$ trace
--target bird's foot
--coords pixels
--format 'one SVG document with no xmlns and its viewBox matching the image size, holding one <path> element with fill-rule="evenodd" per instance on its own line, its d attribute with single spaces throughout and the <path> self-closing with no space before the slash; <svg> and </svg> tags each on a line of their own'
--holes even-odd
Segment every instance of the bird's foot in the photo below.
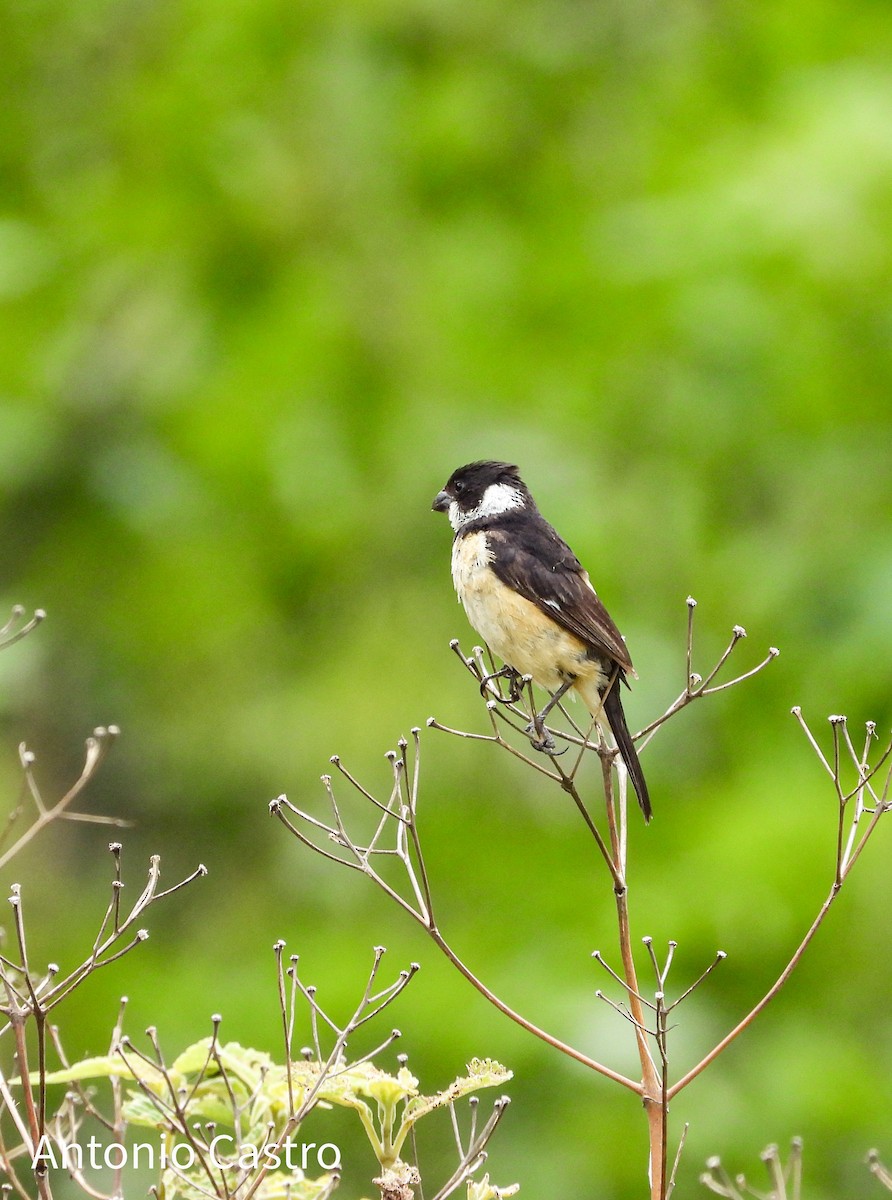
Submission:
<svg viewBox="0 0 892 1200">
<path fill-rule="evenodd" d="M 480 683 L 480 692 L 482 696 L 489 696 L 503 703 L 517 703 L 521 697 L 521 675 L 513 668 L 507 665 L 495 672 L 484 676 Z M 490 682 L 503 678 L 508 680 L 509 688 L 507 696 L 503 696 L 498 688 L 489 689 Z"/>
<path fill-rule="evenodd" d="M 525 732 L 530 738 L 532 748 L 555 758 L 565 753 L 570 748 L 566 746 L 559 751 L 554 738 L 544 725 L 537 720 L 533 720 L 527 725 Z"/>
</svg>

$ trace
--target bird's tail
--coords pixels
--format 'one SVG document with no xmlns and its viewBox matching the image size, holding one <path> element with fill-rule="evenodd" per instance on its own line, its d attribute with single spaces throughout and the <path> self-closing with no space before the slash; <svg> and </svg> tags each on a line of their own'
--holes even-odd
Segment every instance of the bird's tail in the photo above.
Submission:
<svg viewBox="0 0 892 1200">
<path fill-rule="evenodd" d="M 645 821 L 650 822 L 652 811 L 647 786 L 638 756 L 628 728 L 622 704 L 619 683 L 619 677 L 613 679 L 606 692 L 602 694 L 603 709 L 637 796 Z"/>
</svg>

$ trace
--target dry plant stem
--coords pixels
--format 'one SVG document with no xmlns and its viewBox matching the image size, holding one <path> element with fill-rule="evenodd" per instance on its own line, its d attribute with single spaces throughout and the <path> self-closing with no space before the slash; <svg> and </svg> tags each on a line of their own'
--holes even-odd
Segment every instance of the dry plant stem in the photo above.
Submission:
<svg viewBox="0 0 892 1200">
<path fill-rule="evenodd" d="M 0 1168 L 5 1180 L 5 1187 L 4 1200 L 14 1192 L 25 1200 L 31 1200 L 31 1197 L 19 1178 L 14 1165 L 14 1159 L 20 1154 L 22 1144 L 10 1149 L 3 1137 L 2 1129 L 0 1132 Z"/>
<path fill-rule="evenodd" d="M 329 777 L 322 777 L 336 816 L 337 829 L 327 826 L 302 813 L 282 797 L 271 806 L 272 810 L 299 839 L 325 856 L 364 872 L 426 929 L 441 950 L 466 979 L 505 1015 L 555 1048 L 632 1089 L 638 1091 L 639 1085 L 567 1045 L 533 1024 L 502 1001 L 469 969 L 441 935 L 431 910 L 430 890 L 415 821 L 419 763 L 419 730 L 413 729 L 416 756 L 412 792 L 399 815 L 401 826 L 409 828 L 413 848 L 418 859 L 418 870 L 422 883 L 418 882 L 414 866 L 402 837 L 403 827 L 399 831 L 397 852 L 406 870 L 418 907 L 414 906 L 386 883 L 371 865 L 369 853 L 353 843 L 346 834 L 337 805 L 329 786 Z M 283 804 L 315 826 L 325 829 L 334 841 L 350 850 L 356 861 L 347 860 L 319 848 L 289 821 L 282 811 Z M 354 780 L 335 757 L 333 761 L 349 781 L 355 785 Z M 363 795 L 368 795 L 365 789 L 358 787 Z"/>
<path fill-rule="evenodd" d="M 668 1110 L 665 1081 L 655 1066 L 648 1041 L 648 1028 L 640 993 L 632 948 L 626 877 L 626 839 L 625 772 L 620 768 L 619 815 L 613 781 L 613 767 L 617 757 L 616 751 L 596 744 L 583 734 L 580 752 L 571 770 L 567 772 L 558 757 L 552 760 L 560 785 L 573 799 L 597 845 L 610 874 L 616 907 L 620 948 L 623 965 L 623 984 L 628 996 L 629 1013 L 635 1033 L 643 1079 L 633 1088 L 642 1096 L 649 1123 L 652 1196 L 657 1200 L 666 1194 L 666 1145 Z M 595 749 L 600 757 L 610 845 L 605 841 L 592 818 L 576 787 L 575 778 L 586 749 Z M 481 670 L 475 660 L 460 655 L 468 669 L 479 678 Z M 531 714 L 535 712 L 535 699 L 530 693 L 529 700 Z M 483 992 L 497 1007 L 501 1007 L 498 998 Z M 497 702 L 491 702 L 487 706 L 492 716 Z M 519 711 L 514 704 L 508 703 L 509 712 Z M 736 636 L 724 658 L 736 643 Z M 503 711 L 497 714 L 506 720 Z"/>
<path fill-rule="evenodd" d="M 413 849 L 419 861 L 419 874 L 424 882 L 419 884 L 415 866 L 405 845 L 398 853 L 411 884 L 416 904 L 410 902 L 383 879 L 372 864 L 371 855 L 347 836 L 331 791 L 326 787 L 335 810 L 336 826 L 328 826 L 298 809 L 284 795 L 271 803 L 271 811 L 297 839 L 321 855 L 365 874 L 426 930 L 441 951 L 474 988 L 507 1017 L 531 1034 L 573 1059 L 639 1094 L 641 1085 L 601 1063 L 545 1031 L 504 1002 L 465 964 L 440 932 L 430 906 L 430 892 L 415 821 L 418 790 L 401 813 L 401 826 L 408 826 Z M 285 807 L 314 827 L 323 829 L 331 840 L 351 853 L 352 859 L 344 858 L 318 846 L 286 816 Z M 418 754 L 417 730 L 413 730 Z"/>
<path fill-rule="evenodd" d="M 623 891 L 625 887 L 622 871 L 618 865 L 619 859 L 615 845 L 613 854 L 604 840 L 586 807 L 575 785 L 573 774 L 565 773 L 560 763 L 556 760 L 556 766 L 560 776 L 561 787 L 572 798 L 592 835 L 611 875 L 614 892 Z M 606 773 L 605 778 L 609 779 L 614 754 L 608 752 L 602 759 L 602 767 Z"/>
<path fill-rule="evenodd" d="M 617 819 L 611 767 L 617 752 L 607 752 L 590 741 L 590 734 L 578 740 L 560 730 L 563 740 L 580 745 L 580 751 L 571 771 L 567 772 L 557 758 L 550 764 L 558 774 L 561 787 L 573 798 L 595 840 L 611 875 L 615 898 L 625 987 L 642 1068 L 642 1082 L 637 1088 L 643 1097 L 648 1118 L 651 1150 L 651 1188 L 654 1198 L 667 1196 L 667 1146 L 669 1098 L 678 1088 L 670 1091 L 666 1042 L 668 1008 L 663 1002 L 662 988 L 657 1000 L 655 1036 L 661 1062 L 659 1073 L 651 1055 L 645 1018 L 632 951 L 627 891 L 625 881 L 626 845 L 625 808 L 621 803 L 619 823 Z M 693 619 L 696 601 L 687 599 L 686 678 L 684 691 L 665 713 L 643 729 L 635 738 L 647 740 L 670 718 L 694 700 L 727 689 L 762 671 L 779 653 L 774 647 L 757 666 L 722 684 L 714 682 L 746 632 L 741 626 L 735 626 L 728 644 L 705 679 L 693 673 Z M 577 791 L 574 780 L 586 749 L 596 749 L 601 757 L 610 842 L 609 850 Z M 498 699 L 487 702 L 494 736 L 488 738 L 446 730 L 464 736 L 493 741 L 524 759 L 501 735 L 495 717 L 522 733 L 522 728 L 510 720 L 504 709 L 524 720 L 525 712 L 496 690 L 494 680 L 485 685 Z M 483 684 L 486 672 L 481 664 L 481 651 L 466 659 L 455 642 L 451 646 L 468 670 Z M 619 765 L 621 801 L 624 797 L 625 773 Z M 721 952 L 702 976 L 698 984 L 723 957 Z M 534 699 L 530 695 L 531 712 L 535 712 Z M 746 1026 L 743 1022 L 729 1040 Z M 539 768 L 553 778 L 553 772 Z M 580 729 L 571 721 L 578 734 Z"/>
<path fill-rule="evenodd" d="M 239 1195 L 250 1182 L 249 1196 L 272 1168 L 266 1163 L 258 1178 L 249 1164 L 233 1178 L 227 1178 L 226 1170 L 211 1161 L 210 1144 L 216 1123 L 206 1121 L 203 1127 L 188 1120 L 188 1109 L 209 1070 L 226 1085 L 237 1154 L 241 1147 L 241 1121 L 255 1103 L 262 1079 L 251 1093 L 240 1100 L 220 1045 L 221 1016 L 214 1016 L 212 1033 L 203 1065 L 189 1090 L 177 1088 L 165 1065 L 155 1029 L 146 1030 L 152 1046 L 152 1057 L 144 1054 L 123 1037 L 113 1047 L 125 1062 L 131 1057 L 151 1067 L 152 1079 L 144 1079 L 134 1072 L 134 1081 L 159 1114 L 170 1139 L 179 1134 L 192 1147 L 194 1159 L 206 1178 L 206 1186 L 186 1177 L 171 1161 L 169 1167 L 175 1177 L 187 1182 L 190 1189 L 213 1198 Z M 323 1081 L 340 1073 L 347 1037 L 399 996 L 417 969 L 415 964 L 400 973 L 394 982 L 374 990 L 384 950 L 376 946 L 375 960 L 357 1009 L 342 1031 L 316 1001 L 316 987 L 302 983 L 297 972 L 298 955 L 292 955 L 290 968 L 283 968 L 283 942 L 275 943 L 275 953 L 289 1070 L 291 1070 L 295 996 L 303 995 L 310 1008 L 313 1042 L 319 1064 L 317 1079 L 298 1110 L 289 1112 L 289 1119 L 279 1141 L 274 1142 L 274 1126 L 270 1121 L 266 1145 L 279 1147 L 298 1126 L 315 1101 Z M 351 1061 L 351 1069 L 387 1048 L 400 1033 L 395 1030 L 386 1041 L 361 1058 Z M 336 1033 L 333 1049 L 326 1058 L 322 1051 L 320 1030 Z M 329 1196 L 341 1177 L 335 1174 L 324 1194 Z M 159 1075 L 164 1089 L 159 1091 L 154 1082 Z M 285 981 L 291 978 L 291 989 Z"/>
<path fill-rule="evenodd" d="M 108 1121 L 92 1104 L 83 1087 L 75 1084 L 75 1092 L 67 1092 L 62 1110 L 57 1114 L 48 1131 L 60 1148 L 65 1149 L 78 1143 L 78 1136 L 84 1113 L 88 1114 L 110 1131 L 116 1134 L 116 1144 L 122 1144 L 124 1126 L 119 1101 L 116 1093 L 114 1122 Z M 113 1184 L 110 1192 L 102 1192 L 90 1184 L 73 1160 L 69 1159 L 68 1172 L 81 1192 L 97 1200 L 117 1200 L 123 1195 L 122 1186 L 123 1167 L 115 1167 L 113 1175 Z M 57 1027 L 50 1026 L 49 1030 L 55 1047 L 64 1066 L 70 1065 L 59 1041 Z M 78 1114 L 75 1096 L 82 1109 Z"/>
<path fill-rule="evenodd" d="M 107 1118 L 92 1102 L 90 1095 L 81 1083 L 74 1083 L 66 1096 L 64 1108 L 57 1116 L 54 1122 L 53 1136 L 58 1145 L 63 1148 L 78 1143 L 79 1128 L 85 1115 L 90 1117 L 109 1131 L 114 1144 L 122 1145 L 125 1137 L 126 1124 L 123 1113 L 123 1095 L 120 1077 L 112 1076 L 110 1081 L 113 1101 L 111 1119 Z M 109 1193 L 103 1193 L 91 1186 L 71 1160 L 68 1169 L 80 1190 L 98 1200 L 111 1200 L 123 1196 L 123 1164 L 114 1167 L 112 1185 Z M 112 1033 L 109 1054 L 114 1053 L 122 1035 L 122 1027 L 127 998 L 122 997 L 117 1020 Z M 70 1061 L 61 1043 L 58 1027 L 50 1025 L 48 1029 L 56 1052 L 63 1067 L 70 1067 Z"/>
<path fill-rule="evenodd" d="M 648 1044 L 647 1023 L 642 1002 L 632 948 L 627 886 L 625 881 L 626 857 L 625 823 L 627 812 L 622 795 L 618 822 L 612 770 L 612 756 L 601 757 L 602 778 L 613 863 L 614 894 L 618 926 L 618 936 L 629 1009 L 634 1027 L 642 1074 L 640 1090 L 648 1122 L 650 1153 L 650 1179 L 652 1200 L 661 1200 L 665 1196 L 666 1170 L 667 1103 L 664 1082 L 657 1070 Z"/>
<path fill-rule="evenodd" d="M 833 779 L 838 798 L 838 815 L 834 877 L 830 890 L 811 925 L 794 953 L 775 982 L 755 1006 L 708 1054 L 669 1089 L 668 1099 L 672 1099 L 718 1057 L 720 1053 L 748 1027 L 786 984 L 827 915 L 848 876 L 882 817 L 889 807 L 889 788 L 892 781 L 892 769 L 886 773 L 883 788 L 879 794 L 871 787 L 870 780 L 892 755 L 892 742 L 884 751 L 876 767 L 870 772 L 864 771 L 864 763 L 852 749 L 851 756 L 859 773 L 859 784 L 849 792 L 842 787 L 838 729 L 845 721 L 845 717 L 830 717 L 834 738 L 834 764 L 830 766 L 797 706 L 792 710 L 821 762 Z M 847 807 L 854 796 L 859 795 L 864 787 L 869 789 L 876 803 L 869 822 L 857 841 L 853 837 L 847 844 L 844 834 Z M 853 821 L 853 832 L 861 813 L 856 811 Z"/>
<path fill-rule="evenodd" d="M 641 1084 L 617 1072 L 547 1032 L 506 1004 L 473 973 L 454 952 L 436 928 L 432 928 L 427 930 L 435 943 L 455 967 L 481 995 L 506 1016 L 526 1031 L 570 1058 L 640 1095 Z"/>
<path fill-rule="evenodd" d="M 25 1017 L 18 1012 L 12 1019 L 12 1023 L 16 1046 L 16 1057 L 20 1079 L 26 1080 L 29 1076 L 29 1064 L 26 1040 Z M 23 1090 L 25 1101 L 25 1106 L 30 1135 L 30 1144 L 33 1152 L 39 1144 L 43 1132 L 40 1116 L 35 1106 L 31 1089 L 26 1086 Z M 35 1172 L 35 1176 L 39 1194 L 42 1200 L 48 1200 L 52 1195 L 45 1166 Z"/>
<path fill-rule="evenodd" d="M 415 760 L 410 779 L 407 742 L 400 741 L 402 758 L 389 754 L 395 782 L 387 803 L 379 802 L 333 759 L 350 784 L 371 801 L 380 815 L 374 835 L 365 847 L 349 835 L 328 777 L 323 779 L 335 819 L 330 824 L 304 813 L 281 796 L 270 808 L 296 837 L 322 855 L 364 873 L 422 925 L 438 947 L 475 989 L 511 1020 L 559 1051 L 642 1096 L 650 1128 L 651 1200 L 665 1200 L 672 1190 L 679 1159 L 668 1173 L 667 1132 L 669 1101 L 711 1064 L 719 1054 L 749 1026 L 786 983 L 827 914 L 846 877 L 859 858 L 883 813 L 888 810 L 892 769 L 886 770 L 880 787 L 879 773 L 892 757 L 892 743 L 871 768 L 867 759 L 876 728 L 869 724 L 863 751 L 856 752 L 843 718 L 832 718 L 833 752 L 825 757 L 798 711 L 794 710 L 822 765 L 833 781 L 838 801 L 836 862 L 832 887 L 808 931 L 774 984 L 737 1026 L 674 1085 L 669 1085 L 668 1014 L 698 986 L 725 956 L 721 951 L 695 982 L 670 1004 L 665 998 L 665 983 L 674 949 L 672 942 L 662 971 L 649 947 L 658 985 L 654 1004 L 642 998 L 632 950 L 626 871 L 626 773 L 614 747 L 605 744 L 601 733 L 583 732 L 562 705 L 555 704 L 570 729 L 546 726 L 545 733 L 578 751 L 566 766 L 557 755 L 542 763 L 510 743 L 513 735 L 529 739 L 528 721 L 537 713 L 528 678 L 512 679 L 504 691 L 493 662 L 488 670 L 482 648 L 466 657 L 455 642 L 451 646 L 483 692 L 492 733 L 480 734 L 452 728 L 430 718 L 427 725 L 467 740 L 491 742 L 555 782 L 574 800 L 608 870 L 615 900 L 622 967 L 619 975 L 599 960 L 624 989 L 627 1008 L 607 1001 L 633 1025 L 641 1064 L 641 1082 L 630 1080 L 545 1032 L 504 1003 L 461 960 L 440 932 L 417 824 L 418 784 L 418 730 L 413 730 Z M 715 682 L 746 632 L 735 625 L 729 642 L 705 678 L 693 672 L 693 599 L 688 600 L 685 688 L 665 712 L 635 736 L 644 743 L 674 715 L 694 700 L 728 689 L 761 672 L 779 654 L 774 648 L 754 667 L 725 682 Z M 608 834 L 603 836 L 579 793 L 576 781 L 586 750 L 599 754 Z M 397 857 L 405 873 L 405 884 L 391 885 L 377 870 L 378 856 Z M 854 766 L 857 779 L 851 789 L 843 785 L 842 772 Z M 327 837 L 330 849 L 314 844 L 311 832 Z M 395 834 L 391 849 L 382 844 L 386 829 Z M 299 819 L 296 825 L 287 818 L 286 807 Z M 659 1061 L 650 1050 L 653 1037 Z M 655 1015 L 651 1026 L 645 1009 Z M 530 712 L 521 704 L 526 695 Z"/>
<path fill-rule="evenodd" d="M 11 1029 L 15 1042 L 18 1073 L 22 1086 L 25 1123 L 22 1119 L 6 1080 L 0 1074 L 0 1093 L 18 1129 L 24 1149 L 33 1157 L 47 1131 L 46 1108 L 46 1038 L 48 1014 L 88 975 L 120 957 L 149 935 L 143 929 L 124 947 L 112 953 L 112 947 L 152 902 L 170 894 L 205 872 L 202 866 L 191 876 L 163 892 L 157 891 L 160 871 L 158 857 L 152 858 L 148 883 L 128 914 L 122 918 L 117 899 L 120 884 L 120 847 L 114 844 L 116 867 L 112 901 L 104 917 L 89 957 L 59 983 L 54 981 L 59 968 L 51 963 L 43 977 L 34 973 L 29 958 L 20 885 L 12 884 L 10 895 L 18 953 L 18 963 L 0 955 L 0 979 L 7 998 L 0 1008 L 7 1018 L 7 1024 L 0 1033 Z M 41 1200 L 49 1200 L 51 1191 L 45 1166 L 42 1162 L 33 1173 Z M 34 1072 L 29 1065 L 27 1026 L 32 1020 L 35 1026 L 37 1062 Z M 116 1100 L 117 1128 L 121 1127 L 119 1091 Z M 35 1089 L 27 1082 L 33 1074 L 37 1078 L 35 1104 Z M 114 914 L 113 927 L 109 930 L 110 914 Z M 87 1187 L 88 1194 L 100 1194 Z"/>
<path fill-rule="evenodd" d="M 40 609 L 35 610 L 31 618 L 16 628 L 16 624 L 24 617 L 26 610 L 22 605 L 14 605 L 10 616 L 0 628 L 0 649 L 4 649 L 25 637 L 44 620 L 46 615 L 44 610 Z"/>
<path fill-rule="evenodd" d="M 838 894 L 840 885 L 834 881 L 833 886 L 809 929 L 789 961 L 773 985 L 749 1013 L 698 1063 L 673 1085 L 669 1088 L 668 1099 L 670 1100 L 681 1091 L 715 1060 L 758 1016 L 774 998 L 783 987 L 792 974 L 824 920 L 833 902 Z"/>
<path fill-rule="evenodd" d="M 892 1191 L 892 1174 L 883 1164 L 876 1149 L 871 1149 L 868 1154 L 868 1162 L 870 1171 L 888 1190 Z"/>
<path fill-rule="evenodd" d="M 24 1200 L 31 1200 L 31 1196 L 18 1178 L 9 1155 L 5 1146 L 0 1143 L 0 1165 L 7 1180 L 7 1196 L 13 1192 Z"/>
<path fill-rule="evenodd" d="M 655 1034 L 660 1060 L 660 1146 L 659 1167 L 660 1189 L 659 1194 L 660 1200 L 664 1200 L 668 1195 L 668 1122 L 669 1103 L 668 1098 L 669 1082 L 668 1035 L 667 1012 L 664 1002 L 664 996 L 661 991 L 656 993 Z"/>
<path fill-rule="evenodd" d="M 6 1109 L 10 1114 L 16 1126 L 17 1131 L 22 1144 L 29 1152 L 34 1153 L 34 1144 L 31 1140 L 31 1134 L 22 1116 L 17 1102 L 10 1089 L 9 1083 L 4 1075 L 0 1072 L 0 1096 Z"/>
<path fill-rule="evenodd" d="M 191 874 L 163 891 L 157 891 L 160 880 L 160 856 L 154 855 L 150 860 L 147 884 L 124 919 L 117 910 L 120 880 L 117 876 L 113 884 L 113 898 L 101 925 L 90 956 L 40 997 L 40 1008 L 47 1014 L 73 991 L 86 976 L 123 956 L 148 937 L 148 932 L 141 928 L 124 947 L 111 954 L 112 948 L 125 932 L 133 926 L 150 905 L 170 895 L 207 874 L 207 870 L 202 864 Z M 110 847 L 117 860 L 121 848 L 113 842 Z M 114 921 L 108 933 L 110 913 L 114 913 Z"/>
<path fill-rule="evenodd" d="M 473 1173 L 487 1159 L 485 1149 L 496 1127 L 503 1116 L 510 1102 L 510 1097 L 502 1096 L 494 1103 L 492 1113 L 483 1128 L 478 1132 L 476 1128 L 476 1105 L 471 1106 L 474 1114 L 468 1149 L 463 1151 L 458 1133 L 454 1107 L 450 1108 L 461 1160 L 457 1169 L 435 1195 L 432 1200 L 447 1200 Z"/>
<path fill-rule="evenodd" d="M 294 987 L 300 991 L 310 1006 L 315 1047 L 320 1069 L 316 1082 L 308 1091 L 298 1109 L 291 1112 L 282 1132 L 273 1145 L 273 1153 L 277 1152 L 297 1129 L 315 1104 L 318 1093 L 326 1079 L 337 1074 L 337 1066 L 353 1033 L 393 1001 L 409 983 L 419 968 L 418 963 L 411 963 L 409 969 L 401 971 L 395 981 L 375 994 L 374 988 L 385 947 L 379 946 L 374 949 L 374 961 L 363 994 L 353 1014 L 343 1028 L 339 1028 L 320 1006 L 316 998 L 316 988 L 302 983 L 297 972 L 297 955 L 291 958 L 292 965 L 288 972 Z M 323 1062 L 318 1026 L 319 1020 L 336 1034 L 331 1051 Z M 260 1168 L 241 1200 L 248 1200 L 256 1194 L 271 1168 L 268 1164 Z M 292 1021 L 286 1015 L 283 1007 L 287 1061 L 291 1062 L 291 1043 Z M 400 1035 L 399 1030 L 393 1030 L 389 1038 L 359 1062 L 369 1059 L 394 1042 Z M 278 963 L 280 962 L 284 943 L 278 942 L 275 948 Z M 285 1000 L 284 980 L 279 993 L 281 1003 Z"/>
<path fill-rule="evenodd" d="M 793 1137 L 786 1166 L 784 1165 L 777 1145 L 770 1145 L 759 1155 L 768 1174 L 771 1191 L 766 1193 L 756 1189 L 743 1173 L 736 1174 L 733 1180 L 718 1157 L 711 1157 L 706 1164 L 706 1170 L 700 1177 L 700 1182 L 714 1193 L 728 1200 L 744 1200 L 744 1196 L 752 1197 L 756 1200 L 801 1200 L 802 1162 L 802 1138 Z"/>
<path fill-rule="evenodd" d="M 664 713 L 634 735 L 634 741 L 640 741 L 640 749 L 647 745 L 656 731 L 686 706 L 695 700 L 729 689 L 758 674 L 780 654 L 776 647 L 770 648 L 766 657 L 754 667 L 723 683 L 714 685 L 713 682 L 741 640 L 747 636 L 743 626 L 735 626 L 729 643 L 707 676 L 702 678 L 692 671 L 693 649 L 693 618 L 697 603 L 690 595 L 687 599 L 686 680 L 684 689 Z"/>
<path fill-rule="evenodd" d="M 676 1185 L 676 1179 L 690 1124 L 686 1122 L 683 1126 L 682 1132 L 671 1172 L 666 1189 L 666 1200 L 670 1200 L 672 1194 Z"/>
<path fill-rule="evenodd" d="M 282 1018 L 284 1039 L 285 1057 L 285 1063 L 289 1105 L 288 1110 L 290 1118 L 294 1113 L 294 1099 L 292 1069 L 292 1048 L 294 1013 L 293 990 L 290 1004 L 285 981 L 285 972 L 283 960 L 283 956 L 286 943 L 280 939 L 274 944 L 280 1010 Z"/>
<path fill-rule="evenodd" d="M 112 742 L 119 732 L 116 726 L 98 727 L 92 736 L 87 739 L 85 760 L 80 776 L 68 791 L 52 807 L 47 807 L 41 797 L 32 773 L 34 755 L 22 744 L 19 749 L 20 758 L 31 795 L 37 810 L 37 814 L 32 824 L 9 849 L 0 856 L 0 869 L 4 866 L 48 824 L 66 815 L 66 811 L 96 773 Z M 82 814 L 79 819 L 95 819 Z"/>
<path fill-rule="evenodd" d="M 786 1175 L 792 1185 L 791 1192 L 791 1200 L 800 1200 L 802 1177 L 802 1154 L 803 1144 L 802 1139 L 797 1137 L 792 1140 L 790 1156 Z"/>
<path fill-rule="evenodd" d="M 432 719 L 427 724 L 462 738 L 495 743 L 555 782 L 575 801 L 608 869 L 616 901 L 624 973 L 642 1065 L 642 1080 L 637 1083 L 544 1031 L 504 1002 L 460 958 L 439 930 L 417 826 L 419 747 L 417 728 L 413 732 L 415 758 L 411 781 L 407 767 L 407 743 L 401 740 L 402 760 L 388 754 L 394 773 L 393 789 L 387 803 L 379 801 L 343 767 L 337 755 L 331 760 L 343 777 L 382 814 L 368 846 L 359 845 L 348 832 L 329 776 L 322 776 L 334 819 L 330 825 L 293 806 L 283 795 L 269 808 L 298 839 L 319 854 L 365 874 L 426 929 L 430 937 L 461 974 L 504 1015 L 552 1047 L 645 1098 L 649 1119 L 653 1123 L 651 1140 L 654 1188 L 662 1187 L 665 1180 L 665 1112 L 667 1099 L 647 1042 L 647 1027 L 638 989 L 632 951 L 625 872 L 625 819 L 616 821 L 611 770 L 617 752 L 591 740 L 572 722 L 576 735 L 562 730 L 548 730 L 581 750 L 570 772 L 555 758 L 546 767 L 518 750 L 503 736 L 500 721 L 522 736 L 529 715 L 517 702 L 499 692 L 479 648 L 466 658 L 455 641 L 451 647 L 478 684 L 484 684 L 491 697 L 486 705 L 493 732 L 488 736 L 449 728 Z M 603 780 L 608 791 L 610 846 L 601 834 L 583 802 L 574 780 L 585 750 L 593 750 L 601 756 Z M 689 674 L 685 693 L 664 716 L 647 728 L 652 731 L 691 700 L 726 685 L 710 686 L 744 633 L 736 626 L 730 643 L 705 681 Z M 404 867 L 412 898 L 403 894 L 380 875 L 373 861 L 377 855 L 396 855 Z M 379 844 L 387 824 L 396 824 L 396 848 L 387 850 Z M 301 825 L 325 835 L 332 849 L 317 845 Z M 773 650 L 763 663 L 739 678 L 748 677 L 764 667 L 777 654 Z M 689 606 L 688 654 L 692 635 L 692 602 Z M 286 808 L 297 816 L 299 825 L 288 819 Z"/>
<path fill-rule="evenodd" d="M 20 1080 L 26 1081 L 29 1077 L 26 1029 L 27 1016 L 33 1015 L 37 1037 L 38 1105 L 35 1113 L 32 1088 L 23 1087 L 30 1130 L 34 1147 L 38 1146 L 46 1128 L 46 1007 L 39 998 L 35 989 L 29 964 L 19 885 L 13 885 L 10 903 L 13 909 L 15 930 L 18 944 L 22 971 L 29 995 L 26 1005 L 16 1005 L 14 1010 L 9 1014 L 14 1033 Z M 37 1171 L 38 1187 L 46 1177 L 45 1169 Z"/>
<path fill-rule="evenodd" d="M 195 1160 L 204 1172 L 213 1187 L 215 1183 L 214 1171 L 204 1152 L 205 1148 L 187 1119 L 184 1100 L 171 1078 L 160 1051 L 156 1029 L 150 1026 L 146 1031 L 155 1052 L 155 1059 L 144 1054 L 131 1044 L 129 1037 L 122 1037 L 116 1048 L 119 1055 L 134 1077 L 134 1081 L 166 1120 L 170 1128 L 182 1134 L 195 1154 Z M 155 1069 L 161 1074 L 169 1099 L 155 1091 L 148 1083 L 141 1079 L 128 1060 L 128 1053 Z M 186 1180 L 176 1169 L 175 1163 L 170 1162 L 170 1166 L 179 1177 Z M 216 1196 L 220 1194 L 216 1190 L 209 1194 Z"/>
</svg>

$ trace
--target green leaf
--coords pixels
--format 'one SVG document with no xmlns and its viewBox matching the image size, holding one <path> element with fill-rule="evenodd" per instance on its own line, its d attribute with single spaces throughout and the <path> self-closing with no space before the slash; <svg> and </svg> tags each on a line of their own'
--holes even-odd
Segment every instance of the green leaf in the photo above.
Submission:
<svg viewBox="0 0 892 1200">
<path fill-rule="evenodd" d="M 420 1096 L 408 1103 L 403 1119 L 403 1125 L 412 1124 L 426 1114 L 442 1106 L 451 1104 L 463 1096 L 485 1088 L 501 1086 L 513 1077 L 512 1072 L 494 1060 L 474 1058 L 468 1065 L 468 1075 L 457 1079 L 444 1090 L 432 1096 Z"/>
<path fill-rule="evenodd" d="M 67 1068 L 46 1074 L 46 1084 L 81 1082 L 103 1078 L 121 1078 L 130 1079 L 137 1078 L 149 1084 L 162 1083 L 164 1077 L 162 1071 L 153 1064 L 132 1056 L 125 1062 L 120 1055 L 110 1055 L 85 1059 Z M 35 1084 L 39 1082 L 39 1073 L 33 1071 L 29 1076 L 29 1082 Z"/>
</svg>

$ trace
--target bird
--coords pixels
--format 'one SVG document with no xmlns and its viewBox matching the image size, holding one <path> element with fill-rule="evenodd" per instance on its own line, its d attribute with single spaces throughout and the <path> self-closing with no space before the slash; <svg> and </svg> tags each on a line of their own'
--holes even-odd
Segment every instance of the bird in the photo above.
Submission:
<svg viewBox="0 0 892 1200">
<path fill-rule="evenodd" d="M 638 678 L 624 640 L 573 551 L 540 512 L 516 465 L 485 459 L 457 468 L 432 502 L 432 511 L 447 513 L 454 532 L 451 569 L 455 589 L 472 627 L 506 666 L 484 681 L 499 675 L 528 676 L 552 695 L 528 728 L 535 748 L 553 754 L 558 752 L 543 723 L 548 713 L 571 688 L 580 696 L 594 718 L 607 721 L 635 791 L 646 823 L 651 819 L 652 809 L 647 785 L 625 716 L 620 689 L 629 675 Z"/>
</svg>

